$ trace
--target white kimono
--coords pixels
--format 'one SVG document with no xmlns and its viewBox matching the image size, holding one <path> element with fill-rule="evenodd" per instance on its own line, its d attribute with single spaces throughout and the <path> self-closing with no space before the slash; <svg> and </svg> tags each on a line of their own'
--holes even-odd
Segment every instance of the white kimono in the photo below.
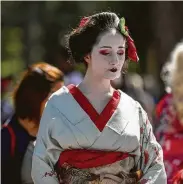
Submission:
<svg viewBox="0 0 183 184">
<path fill-rule="evenodd" d="M 115 177 L 122 172 L 129 173 L 134 168 L 142 170 L 143 175 L 137 183 L 146 184 L 166 184 L 167 182 L 163 161 L 163 156 L 161 146 L 157 143 L 152 131 L 152 127 L 147 117 L 146 113 L 139 104 L 126 94 L 119 90 L 114 92 L 115 93 L 100 115 L 98 114 L 86 98 L 77 87 L 73 86 L 69 88 L 64 86 L 50 97 L 47 103 L 42 116 L 33 157 L 32 174 L 33 180 L 35 184 L 59 184 L 58 178 L 54 171 L 55 166 L 64 150 L 78 149 L 112 151 L 129 153 L 132 157 L 128 157 L 120 161 L 100 167 L 84 169 L 79 169 L 74 179 L 71 179 L 63 183 L 72 184 L 94 184 L 101 183 L 99 184 L 110 183 L 108 184 L 126 183 L 119 177 Z M 86 172 L 100 177 L 92 181 L 79 180 L 84 171 Z"/>
</svg>

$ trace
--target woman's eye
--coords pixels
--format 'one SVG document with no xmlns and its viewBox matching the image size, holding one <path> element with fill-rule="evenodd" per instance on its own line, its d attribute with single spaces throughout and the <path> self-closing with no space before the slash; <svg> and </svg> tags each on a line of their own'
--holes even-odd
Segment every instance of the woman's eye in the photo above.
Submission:
<svg viewBox="0 0 183 184">
<path fill-rule="evenodd" d="M 119 55 L 123 55 L 124 53 L 124 51 L 122 49 L 120 52 L 119 50 L 117 54 Z"/>
<path fill-rule="evenodd" d="M 98 52 L 101 54 L 104 55 L 109 55 L 111 53 L 107 50 L 102 50 Z"/>
</svg>

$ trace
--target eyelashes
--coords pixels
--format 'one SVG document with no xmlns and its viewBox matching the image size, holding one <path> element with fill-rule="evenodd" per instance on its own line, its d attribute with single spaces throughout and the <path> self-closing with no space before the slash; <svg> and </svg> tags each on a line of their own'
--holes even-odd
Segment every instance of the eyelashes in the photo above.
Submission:
<svg viewBox="0 0 183 184">
<path fill-rule="evenodd" d="M 124 50 L 121 50 L 116 53 L 119 55 L 123 55 L 124 54 Z"/>
<path fill-rule="evenodd" d="M 111 53 L 107 50 L 100 50 L 99 53 L 103 55 L 109 55 Z"/>
<path fill-rule="evenodd" d="M 101 50 L 98 52 L 102 55 L 106 56 L 111 54 L 111 51 L 107 50 Z M 121 56 L 124 54 L 124 50 L 120 50 L 116 53 Z"/>
</svg>

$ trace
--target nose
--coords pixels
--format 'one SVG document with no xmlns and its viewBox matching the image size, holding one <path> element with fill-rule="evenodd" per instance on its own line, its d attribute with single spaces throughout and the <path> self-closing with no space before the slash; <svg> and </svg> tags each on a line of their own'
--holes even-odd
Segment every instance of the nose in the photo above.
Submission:
<svg viewBox="0 0 183 184">
<path fill-rule="evenodd" d="M 117 55 L 118 54 L 113 54 L 110 61 L 110 65 L 115 65 L 115 66 L 119 64 L 119 59 Z"/>
</svg>

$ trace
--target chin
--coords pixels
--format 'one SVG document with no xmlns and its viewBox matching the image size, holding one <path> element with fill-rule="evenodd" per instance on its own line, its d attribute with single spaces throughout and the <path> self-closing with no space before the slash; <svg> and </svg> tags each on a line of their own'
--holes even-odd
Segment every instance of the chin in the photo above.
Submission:
<svg viewBox="0 0 183 184">
<path fill-rule="evenodd" d="M 109 75 L 104 78 L 110 80 L 115 80 L 115 79 L 120 77 L 121 74 L 120 73 L 116 73 L 116 74 Z"/>
</svg>

